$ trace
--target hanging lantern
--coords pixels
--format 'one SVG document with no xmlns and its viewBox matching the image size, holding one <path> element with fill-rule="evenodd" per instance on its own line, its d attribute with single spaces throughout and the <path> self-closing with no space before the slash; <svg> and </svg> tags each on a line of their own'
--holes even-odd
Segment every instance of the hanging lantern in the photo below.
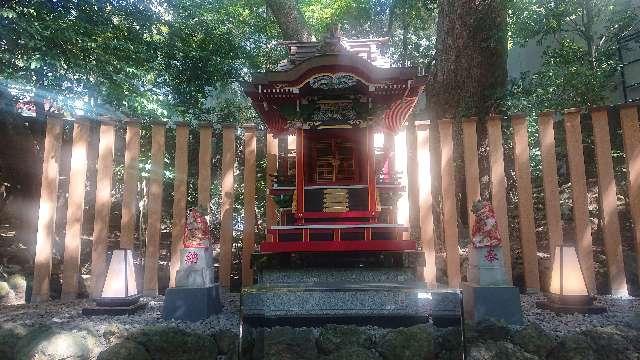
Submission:
<svg viewBox="0 0 640 360">
<path fill-rule="evenodd" d="M 85 315 L 116 315 L 131 314 L 147 305 L 140 301 L 140 295 L 137 289 L 132 250 L 128 249 L 119 249 L 113 251 L 109 265 L 105 282 L 99 298 L 94 299 L 97 307 L 85 308 L 81 311 Z"/>
<path fill-rule="evenodd" d="M 575 247 L 571 246 L 562 245 L 555 248 L 549 292 L 546 296 L 547 300 L 536 303 L 537 307 L 560 313 L 601 313 L 606 312 L 606 307 L 598 305 L 594 305 L 593 298 L 588 291 L 585 280 L 579 261 Z"/>
</svg>

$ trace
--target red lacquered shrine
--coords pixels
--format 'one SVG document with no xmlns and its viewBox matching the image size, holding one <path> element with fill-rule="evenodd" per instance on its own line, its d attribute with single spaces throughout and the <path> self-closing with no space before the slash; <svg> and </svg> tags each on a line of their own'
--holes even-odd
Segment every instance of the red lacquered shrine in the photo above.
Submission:
<svg viewBox="0 0 640 360">
<path fill-rule="evenodd" d="M 416 242 L 408 240 L 408 224 L 397 224 L 395 213 L 398 195 L 407 189 L 401 185 L 393 166 L 393 146 L 374 147 L 374 135 L 390 140 L 405 124 L 425 84 L 425 77 L 414 67 L 389 67 L 389 61 L 380 54 L 379 47 L 384 43 L 384 39 L 362 40 L 346 40 L 334 32 L 321 42 L 285 42 L 290 54 L 276 71 L 253 74 L 252 82 L 245 84 L 245 92 L 268 128 L 268 132 L 279 139 L 278 172 L 270 193 L 280 208 L 279 224 L 268 227 L 267 241 L 260 245 L 260 252 L 339 251 L 383 251 L 416 250 Z M 287 145 L 287 139 L 295 136 L 295 149 Z"/>
</svg>

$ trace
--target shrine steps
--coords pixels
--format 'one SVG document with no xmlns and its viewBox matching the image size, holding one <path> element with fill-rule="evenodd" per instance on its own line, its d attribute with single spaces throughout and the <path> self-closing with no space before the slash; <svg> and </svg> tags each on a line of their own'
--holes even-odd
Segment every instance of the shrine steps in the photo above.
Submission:
<svg viewBox="0 0 640 360">
<path fill-rule="evenodd" d="M 372 325 L 387 327 L 397 327 L 425 323 L 432 318 L 436 324 L 455 325 L 460 321 L 460 298 L 457 292 L 438 289 L 429 289 L 416 275 L 424 264 L 424 255 L 418 251 L 400 251 L 394 252 L 297 253 L 254 254 L 253 261 L 257 284 L 243 290 L 242 303 L 243 323 L 252 326 L 319 326 L 326 323 L 341 324 Z"/>
<path fill-rule="evenodd" d="M 460 299 L 457 294 L 426 288 L 423 282 L 385 283 L 368 283 L 333 282 L 325 283 L 269 284 L 255 286 L 244 292 L 242 303 L 243 323 L 252 326 L 318 326 L 329 323 L 338 324 L 374 325 L 384 327 L 403 327 L 428 322 L 430 316 L 437 325 L 456 325 L 460 320 Z"/>
</svg>

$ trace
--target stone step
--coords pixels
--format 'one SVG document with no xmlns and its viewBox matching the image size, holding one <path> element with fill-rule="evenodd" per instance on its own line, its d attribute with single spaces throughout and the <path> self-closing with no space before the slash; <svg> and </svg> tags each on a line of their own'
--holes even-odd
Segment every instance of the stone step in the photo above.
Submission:
<svg viewBox="0 0 640 360">
<path fill-rule="evenodd" d="M 303 325 L 308 321 L 312 326 L 321 323 L 352 323 L 394 327 L 427 322 L 430 316 L 436 323 L 444 321 L 450 324 L 460 322 L 460 297 L 458 289 L 427 289 L 424 283 L 414 282 L 393 283 L 373 282 L 332 282 L 328 283 L 260 284 L 243 290 L 242 303 L 243 322 L 255 326 Z"/>
<path fill-rule="evenodd" d="M 375 282 L 388 283 L 401 283 L 409 281 L 416 281 L 416 270 L 409 268 L 336 268 L 332 269 L 326 268 L 308 268 L 306 269 L 267 269 L 262 271 L 257 274 L 257 282 L 260 284 L 284 284 L 307 283 L 327 283 L 336 282 L 359 283 Z"/>
<path fill-rule="evenodd" d="M 290 269 L 326 268 L 330 269 L 341 268 L 352 268 L 356 269 L 367 268 L 400 268 L 417 269 L 418 267 L 425 266 L 425 260 L 424 253 L 419 251 L 385 251 L 381 252 L 331 252 L 317 253 L 313 252 L 273 253 L 254 253 L 252 256 L 252 266 L 258 272 L 265 270 Z"/>
</svg>

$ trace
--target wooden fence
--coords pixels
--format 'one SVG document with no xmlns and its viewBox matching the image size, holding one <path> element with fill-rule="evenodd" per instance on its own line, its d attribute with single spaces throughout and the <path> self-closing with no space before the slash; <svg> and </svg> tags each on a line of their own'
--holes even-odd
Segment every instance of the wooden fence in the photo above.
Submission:
<svg viewBox="0 0 640 360">
<path fill-rule="evenodd" d="M 472 223 L 471 203 L 481 195 L 478 165 L 477 118 L 462 121 L 462 144 L 454 144 L 454 121 L 415 122 L 416 140 L 413 144 L 414 160 L 408 162 L 409 175 L 418 179 L 410 182 L 409 193 L 420 194 L 409 199 L 419 211 L 419 243 L 426 256 L 425 281 L 435 287 L 437 278 L 436 257 L 438 243 L 445 250 L 448 287 L 459 287 L 462 281 L 457 196 L 453 180 L 457 176 L 454 164 L 454 147 L 462 145 L 467 202 L 464 210 Z M 133 249 L 141 130 L 137 121 L 117 123 L 108 118 L 77 119 L 74 123 L 64 246 L 62 299 L 77 298 L 80 272 L 80 236 L 83 214 L 90 128 L 99 125 L 99 138 L 92 251 L 92 296 L 98 296 L 106 272 L 107 236 L 111 206 L 116 126 L 126 127 L 120 248 Z M 527 117 L 522 114 L 508 117 L 491 116 L 486 121 L 492 202 L 496 210 L 509 278 L 512 271 L 511 244 L 519 243 L 524 270 L 525 287 L 536 292 L 541 289 L 536 232 Z M 188 141 L 189 131 L 199 132 L 197 204 L 207 207 L 211 199 L 212 128 L 207 125 L 193 131 L 184 124 L 168 129 L 164 123 L 153 123 L 147 224 L 145 238 L 143 292 L 147 295 L 158 294 L 158 269 L 166 131 L 175 131 L 175 171 L 171 250 L 171 286 L 178 266 L 187 199 Z M 627 294 L 627 284 L 623 261 L 609 126 L 608 108 L 590 109 L 595 147 L 600 212 L 610 287 L 614 294 Z M 48 301 L 49 295 L 55 218 L 66 214 L 56 214 L 59 170 L 64 119 L 54 116 L 48 118 L 45 144 L 32 302 Z M 587 191 L 580 110 L 567 110 L 560 115 L 565 131 L 567 158 L 570 175 L 576 245 L 589 290 L 596 293 L 591 228 L 587 204 Z M 542 163 L 545 213 L 550 248 L 563 242 L 563 226 L 561 218 L 554 126 L 557 114 L 546 112 L 538 116 L 540 152 Z M 232 261 L 235 148 L 236 127 L 228 126 L 222 129 L 221 201 L 220 280 L 222 286 L 229 287 Z M 636 257 L 640 256 L 640 171 L 640 135 L 637 104 L 619 106 L 627 168 L 630 211 L 634 227 Z M 243 286 L 251 285 L 252 277 L 249 260 L 255 244 L 256 136 L 264 136 L 252 125 L 244 127 L 244 220 L 242 262 Z M 439 132 L 441 158 L 433 162 L 440 165 L 442 212 L 443 239 L 436 239 L 434 228 L 434 198 L 431 189 L 429 141 L 430 131 Z M 508 205 L 512 203 L 507 197 L 503 143 L 512 142 L 517 196 L 518 239 L 509 239 Z M 267 173 L 275 173 L 279 139 L 267 135 L 266 142 Z M 266 225 L 275 224 L 276 204 L 267 196 Z M 510 123 L 512 138 L 505 138 L 502 126 Z M 267 188 L 272 185 L 267 176 Z"/>
</svg>

